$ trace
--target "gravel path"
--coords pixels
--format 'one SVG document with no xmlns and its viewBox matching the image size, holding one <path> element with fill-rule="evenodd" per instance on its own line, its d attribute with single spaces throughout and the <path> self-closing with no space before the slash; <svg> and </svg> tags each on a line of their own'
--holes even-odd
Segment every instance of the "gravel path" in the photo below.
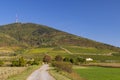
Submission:
<svg viewBox="0 0 120 80">
<path fill-rule="evenodd" d="M 49 65 L 45 64 L 42 66 L 37 70 L 32 73 L 27 79 L 28 80 L 55 80 L 48 72 L 47 70 L 49 69 Z"/>
</svg>

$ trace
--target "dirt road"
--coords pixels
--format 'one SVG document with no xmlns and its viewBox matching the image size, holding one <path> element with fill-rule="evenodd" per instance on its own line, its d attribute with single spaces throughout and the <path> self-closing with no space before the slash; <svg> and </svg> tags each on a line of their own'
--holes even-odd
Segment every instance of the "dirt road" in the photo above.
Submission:
<svg viewBox="0 0 120 80">
<path fill-rule="evenodd" d="M 42 66 L 37 70 L 32 73 L 27 79 L 28 80 L 55 80 L 48 72 L 47 70 L 49 69 L 49 65 L 45 64 Z"/>
<path fill-rule="evenodd" d="M 74 54 L 65 48 L 61 47 L 59 47 L 62 49 L 66 52 L 70 54 Z"/>
</svg>

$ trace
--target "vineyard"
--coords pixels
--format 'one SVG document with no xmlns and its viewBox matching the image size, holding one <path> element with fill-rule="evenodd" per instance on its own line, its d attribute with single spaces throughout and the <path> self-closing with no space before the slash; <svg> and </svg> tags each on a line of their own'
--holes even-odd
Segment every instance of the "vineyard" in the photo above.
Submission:
<svg viewBox="0 0 120 80">
<path fill-rule="evenodd" d="M 27 67 L 0 67 L 0 80 L 5 80 L 9 77 L 13 75 L 19 74 L 20 73 L 24 71 Z"/>
</svg>

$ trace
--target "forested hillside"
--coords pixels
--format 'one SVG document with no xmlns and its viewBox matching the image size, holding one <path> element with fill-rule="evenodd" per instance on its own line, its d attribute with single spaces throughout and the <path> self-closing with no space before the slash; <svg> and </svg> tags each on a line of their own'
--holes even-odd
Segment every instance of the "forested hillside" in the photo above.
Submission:
<svg viewBox="0 0 120 80">
<path fill-rule="evenodd" d="M 99 49 L 107 49 L 115 51 L 119 51 L 120 49 L 120 48 L 98 42 L 88 39 L 81 37 L 71 34 L 55 29 L 52 28 L 47 26 L 41 25 L 30 23 L 14 23 L 12 24 L 11 24 L 0 26 L 0 46 L 20 46 L 33 47 L 50 46 L 76 46 L 87 47 L 91 47 Z"/>
</svg>

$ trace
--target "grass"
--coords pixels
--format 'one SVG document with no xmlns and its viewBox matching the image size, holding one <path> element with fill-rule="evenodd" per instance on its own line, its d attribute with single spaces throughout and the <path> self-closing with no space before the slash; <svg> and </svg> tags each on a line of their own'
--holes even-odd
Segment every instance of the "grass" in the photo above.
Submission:
<svg viewBox="0 0 120 80">
<path fill-rule="evenodd" d="M 62 75 L 58 72 L 55 70 L 51 70 L 49 71 L 52 76 L 57 80 L 72 80 Z"/>
<path fill-rule="evenodd" d="M 57 55 L 65 56 L 69 55 L 69 54 L 65 52 L 65 51 L 61 49 L 57 49 L 53 47 L 48 47 L 50 48 L 37 48 L 27 49 L 20 55 L 25 57 L 28 58 L 33 58 L 37 56 L 38 57 L 42 59 L 45 54 L 47 54 L 53 57 L 55 57 Z"/>
<path fill-rule="evenodd" d="M 56 54 L 64 55 L 66 52 L 65 51 L 61 49 L 57 50 L 53 48 L 36 48 L 38 49 L 33 49 L 29 51 L 32 53 L 44 53 L 49 54 L 53 56 L 58 55 Z"/>
<path fill-rule="evenodd" d="M 98 54 L 94 55 L 92 54 L 98 53 L 99 54 L 103 54 L 104 53 L 105 54 L 110 52 L 110 49 L 109 51 L 107 50 L 101 50 L 103 51 L 99 50 L 98 50 L 94 48 L 86 48 L 75 46 L 66 46 L 68 47 L 64 47 L 72 52 L 74 52 L 73 55 L 68 54 L 66 51 L 60 48 L 56 47 L 52 47 L 42 48 L 37 48 L 27 49 L 23 52 L 24 53 L 20 55 L 27 57 L 25 58 L 36 58 L 36 56 L 40 58 L 41 60 L 45 54 L 47 54 L 53 57 L 57 56 L 55 55 L 60 55 L 66 57 L 73 56 L 71 57 L 75 56 L 74 57 L 78 56 L 86 58 L 90 58 L 89 57 L 94 59 L 94 61 L 106 62 L 106 60 L 110 62 L 112 60 L 114 62 L 120 62 L 120 56 L 114 56 L 110 55 L 112 56 L 108 55 L 96 55 Z M 83 53 L 88 53 L 86 54 Z M 77 53 L 79 54 L 76 54 Z"/>
<path fill-rule="evenodd" d="M 59 71 L 54 68 L 53 68 L 49 70 L 49 73 L 57 80 L 86 80 L 82 78 L 77 74 L 77 73 L 73 71 L 70 73 L 63 71 Z"/>
<path fill-rule="evenodd" d="M 35 65 L 34 66 L 30 66 L 23 72 L 19 74 L 15 75 L 12 76 L 7 79 L 8 80 L 26 80 L 27 78 L 32 72 L 40 67 L 40 64 L 39 66 Z"/>
<path fill-rule="evenodd" d="M 105 49 L 101 49 L 103 50 L 94 48 L 89 47 L 85 47 L 73 46 L 65 46 L 66 49 L 75 54 L 77 53 L 78 54 L 82 53 L 83 55 L 83 53 L 88 54 L 92 54 L 90 53 L 95 54 L 107 54 L 111 52 L 112 52 L 112 51 Z"/>
<path fill-rule="evenodd" d="M 89 58 L 89 57 L 94 59 L 95 60 L 99 60 L 105 62 L 103 61 L 109 60 L 113 60 L 114 62 L 114 60 L 119 62 L 120 60 L 120 56 L 112 56 L 100 55 L 78 55 L 85 58 Z M 76 56 L 78 56 L 77 54 Z"/>
<path fill-rule="evenodd" d="M 25 53 L 31 54 L 42 53 L 47 53 L 51 51 L 53 49 L 51 48 L 33 48 L 35 49 L 31 49 Z"/>
<path fill-rule="evenodd" d="M 19 74 L 23 72 L 25 69 L 26 71 L 26 67 L 0 67 L 0 79 L 1 80 L 1 79 L 4 80 L 13 75 Z"/>
<path fill-rule="evenodd" d="M 111 68 L 97 67 L 89 67 L 85 68 L 76 68 L 75 70 L 79 75 L 87 80 L 120 80 L 120 75 L 119 77 L 120 72 L 120 68 Z"/>
</svg>

